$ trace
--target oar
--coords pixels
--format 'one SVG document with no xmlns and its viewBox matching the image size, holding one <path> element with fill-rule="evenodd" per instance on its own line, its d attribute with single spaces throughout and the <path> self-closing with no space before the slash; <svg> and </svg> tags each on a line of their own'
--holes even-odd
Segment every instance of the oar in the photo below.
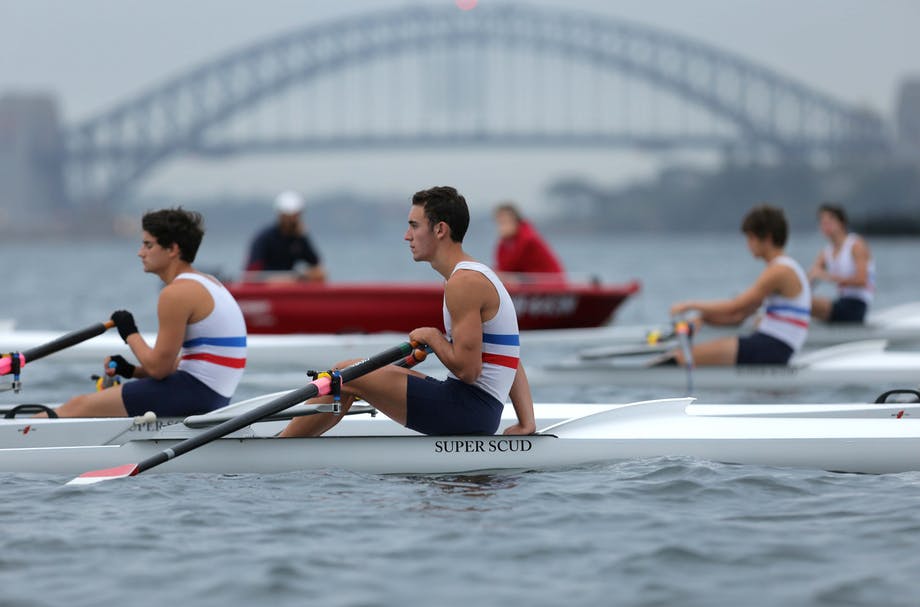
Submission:
<svg viewBox="0 0 920 607">
<path fill-rule="evenodd" d="M 687 372 L 687 390 L 688 394 L 693 394 L 693 375 L 694 361 L 690 342 L 691 336 L 691 332 L 690 323 L 686 320 L 680 319 L 675 321 L 674 326 L 685 360 L 685 365 Z"/>
<path fill-rule="evenodd" d="M 663 341 L 652 344 L 620 345 L 616 346 L 599 346 L 578 351 L 578 357 L 583 360 L 597 360 L 620 357 L 658 354 L 669 351 L 673 346 L 672 342 Z"/>
<path fill-rule="evenodd" d="M 77 344 L 102 334 L 114 326 L 114 322 L 110 320 L 105 322 L 95 324 L 80 330 L 69 333 L 53 340 L 20 353 L 16 353 L 19 357 L 21 366 Z M 0 360 L 0 375 L 10 374 L 12 368 L 12 355 L 4 355 Z"/>
<path fill-rule="evenodd" d="M 292 391 L 276 399 L 224 422 L 177 444 L 173 447 L 159 452 L 136 464 L 128 464 L 108 469 L 88 472 L 71 480 L 66 484 L 91 484 L 116 478 L 122 478 L 136 475 L 258 421 L 311 398 L 331 393 L 331 379 L 325 374 L 303 387 Z M 422 360 L 426 354 L 424 350 L 416 349 L 416 344 L 406 342 L 336 372 L 344 383 L 414 354 Z"/>
<path fill-rule="evenodd" d="M 631 343 L 609 346 L 601 346 L 579 350 L 578 357 L 583 360 L 596 360 L 620 357 L 641 356 L 664 353 L 670 351 L 673 347 L 676 336 L 673 320 L 667 329 L 657 327 L 649 330 L 641 343 Z"/>
</svg>

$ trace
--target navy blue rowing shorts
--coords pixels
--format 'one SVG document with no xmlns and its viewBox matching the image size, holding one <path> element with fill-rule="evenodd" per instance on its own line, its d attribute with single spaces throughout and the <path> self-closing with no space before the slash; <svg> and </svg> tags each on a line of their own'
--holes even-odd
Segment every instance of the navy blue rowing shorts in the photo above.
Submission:
<svg viewBox="0 0 920 607">
<path fill-rule="evenodd" d="M 793 353 L 793 349 L 788 344 L 771 336 L 758 332 L 747 336 L 739 337 L 736 365 L 769 364 L 783 365 L 787 364 Z"/>
<path fill-rule="evenodd" d="M 422 378 L 409 374 L 407 385 L 407 427 L 418 432 L 428 435 L 476 434 L 494 434 L 498 429 L 504 405 L 496 399 L 481 389 L 452 378 L 441 380 L 429 377 Z"/>
<path fill-rule="evenodd" d="M 861 299 L 850 297 L 842 297 L 833 302 L 830 316 L 827 322 L 834 323 L 860 323 L 864 322 L 867 309 L 867 303 Z"/>
<path fill-rule="evenodd" d="M 160 417 L 182 417 L 207 413 L 228 404 L 231 399 L 217 393 L 186 371 L 177 371 L 163 379 L 142 378 L 125 382 L 122 386 L 122 401 L 129 416 L 139 416 L 151 410 Z"/>
</svg>

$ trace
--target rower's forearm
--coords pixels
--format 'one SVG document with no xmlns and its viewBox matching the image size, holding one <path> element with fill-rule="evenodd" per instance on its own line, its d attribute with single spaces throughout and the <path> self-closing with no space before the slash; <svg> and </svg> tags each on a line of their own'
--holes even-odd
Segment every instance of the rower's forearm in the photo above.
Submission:
<svg viewBox="0 0 920 607">
<path fill-rule="evenodd" d="M 712 302 L 700 302 L 697 307 L 703 321 L 708 324 L 715 325 L 736 325 L 741 323 L 747 315 L 737 309 L 733 302 L 727 301 L 716 301 Z"/>
<path fill-rule="evenodd" d="M 172 355 L 166 357 L 159 353 L 154 349 L 149 347 L 142 337 L 138 334 L 130 335 L 127 342 L 139 364 L 135 373 L 135 377 L 150 377 L 158 379 L 162 379 L 174 372 L 178 366 L 178 356 Z M 137 375 L 139 370 L 142 375 Z"/>
<path fill-rule="evenodd" d="M 713 313 L 703 314 L 702 317 L 704 323 L 712 325 L 723 326 L 732 326 L 741 324 L 746 317 L 746 315 L 728 312 L 726 313 Z"/>
<path fill-rule="evenodd" d="M 832 280 L 840 287 L 866 287 L 868 282 L 867 277 L 858 275 L 849 277 L 835 276 L 831 276 Z"/>
<path fill-rule="evenodd" d="M 426 343 L 444 366 L 459 379 L 466 383 L 474 383 L 481 373 L 482 369 L 481 355 L 476 356 L 474 351 L 465 352 L 462 347 L 453 342 L 447 340 L 441 333 L 428 339 Z"/>
<path fill-rule="evenodd" d="M 524 370 L 523 364 L 519 364 L 509 394 L 519 424 L 522 428 L 531 432 L 536 432 L 535 416 L 533 406 L 532 396 L 526 374 Z"/>
</svg>

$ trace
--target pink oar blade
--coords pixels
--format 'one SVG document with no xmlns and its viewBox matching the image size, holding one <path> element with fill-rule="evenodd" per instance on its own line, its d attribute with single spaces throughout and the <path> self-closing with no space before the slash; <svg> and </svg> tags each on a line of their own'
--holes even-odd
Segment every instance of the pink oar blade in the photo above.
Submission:
<svg viewBox="0 0 920 607">
<path fill-rule="evenodd" d="M 67 482 L 68 485 L 84 485 L 93 484 L 118 478 L 124 478 L 136 475 L 139 471 L 138 464 L 127 464 L 111 468 L 100 470 L 86 472 L 74 478 Z"/>
</svg>

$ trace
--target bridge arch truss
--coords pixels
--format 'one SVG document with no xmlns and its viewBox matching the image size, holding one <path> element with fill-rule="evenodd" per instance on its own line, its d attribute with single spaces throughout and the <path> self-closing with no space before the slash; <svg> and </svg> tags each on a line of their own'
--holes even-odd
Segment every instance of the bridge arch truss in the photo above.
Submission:
<svg viewBox="0 0 920 607">
<path fill-rule="evenodd" d="M 564 10 L 509 4 L 461 12 L 452 7 L 418 6 L 389 10 L 302 28 L 237 50 L 183 73 L 100 114 L 68 128 L 65 134 L 67 181 L 74 204 L 109 205 L 124 197 L 137 182 L 166 160 L 183 154 L 212 155 L 265 151 L 471 145 L 490 146 L 557 146 L 642 148 L 650 150 L 685 147 L 724 149 L 733 145 L 769 149 L 775 156 L 802 159 L 887 153 L 888 141 L 880 119 L 762 66 L 692 39 L 617 19 Z M 223 124 L 294 87 L 349 68 L 398 55 L 425 55 L 486 47 L 549 54 L 604 72 L 614 72 L 644 82 L 732 125 L 731 133 L 657 134 L 577 128 L 530 128 L 507 130 L 475 120 L 447 129 L 426 129 L 423 123 L 404 131 L 316 132 L 288 139 L 231 141 L 214 135 Z"/>
</svg>

